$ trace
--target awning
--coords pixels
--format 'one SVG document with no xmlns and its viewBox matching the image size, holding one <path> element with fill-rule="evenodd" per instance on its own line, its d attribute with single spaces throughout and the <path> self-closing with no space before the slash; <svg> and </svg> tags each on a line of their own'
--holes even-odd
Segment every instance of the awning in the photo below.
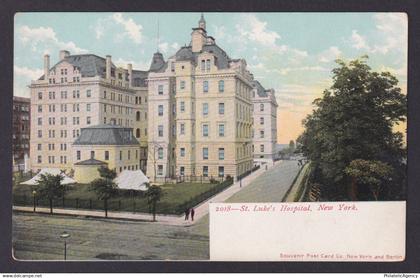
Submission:
<svg viewBox="0 0 420 278">
<path fill-rule="evenodd" d="M 62 186 L 63 185 L 73 184 L 77 182 L 73 179 L 69 177 L 59 169 L 57 168 L 43 168 L 38 174 L 31 179 L 27 181 L 21 183 L 21 184 L 32 185 L 37 185 L 40 179 L 42 174 L 59 175 L 60 175 L 64 178 L 63 179 L 61 182 Z"/>
<path fill-rule="evenodd" d="M 147 190 L 146 183 L 149 183 L 149 179 L 145 176 L 141 170 L 134 170 L 136 171 L 129 170 L 125 170 L 119 174 L 117 178 L 114 179 L 114 181 L 117 185 L 119 189 L 128 190 L 136 190 L 145 191 Z"/>
</svg>

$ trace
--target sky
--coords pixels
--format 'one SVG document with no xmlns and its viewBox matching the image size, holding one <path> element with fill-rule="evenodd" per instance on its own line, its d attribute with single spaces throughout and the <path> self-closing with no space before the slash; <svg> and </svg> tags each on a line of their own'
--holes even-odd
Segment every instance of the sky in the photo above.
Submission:
<svg viewBox="0 0 420 278">
<path fill-rule="evenodd" d="M 302 121 L 313 109 L 312 101 L 321 96 L 323 91 L 331 85 L 331 70 L 336 66 L 335 59 L 342 59 L 348 61 L 365 55 L 369 56 L 368 63 L 373 70 L 390 72 L 396 76 L 403 93 L 407 92 L 407 27 L 408 21 L 406 13 L 204 13 L 207 26 L 207 33 L 215 38 L 218 45 L 225 50 L 231 58 L 242 58 L 246 60 L 249 69 L 265 88 L 275 89 L 278 106 L 278 142 L 284 144 L 296 139 L 303 131 Z M 196 27 L 201 13 L 84 13 L 16 13 L 15 18 L 14 57 L 14 95 L 29 97 L 29 83 L 43 75 L 43 54 L 51 54 L 51 66 L 58 62 L 59 51 L 66 49 L 72 54 L 91 53 L 104 57 L 109 54 L 116 65 L 126 67 L 126 63 L 132 63 L 134 69 L 148 70 L 153 53 L 158 49 L 166 58 L 172 56 L 181 46 L 190 44 L 191 27 Z"/>
</svg>

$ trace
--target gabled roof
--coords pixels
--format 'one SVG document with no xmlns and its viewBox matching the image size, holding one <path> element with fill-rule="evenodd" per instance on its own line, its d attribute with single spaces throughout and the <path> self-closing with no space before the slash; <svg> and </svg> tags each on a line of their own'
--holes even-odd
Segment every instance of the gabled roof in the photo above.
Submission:
<svg viewBox="0 0 420 278">
<path fill-rule="evenodd" d="M 81 133 L 80 135 L 72 145 L 138 145 L 139 143 L 132 133 L 132 128 L 128 128 L 116 125 L 103 124 L 101 125 L 92 126 L 81 129 Z"/>
</svg>

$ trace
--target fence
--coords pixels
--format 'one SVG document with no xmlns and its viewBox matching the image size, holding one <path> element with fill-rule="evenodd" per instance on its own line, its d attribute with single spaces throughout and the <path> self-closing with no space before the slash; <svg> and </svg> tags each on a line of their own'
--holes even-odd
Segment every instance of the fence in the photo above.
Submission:
<svg viewBox="0 0 420 278">
<path fill-rule="evenodd" d="M 195 206 L 227 188 L 228 187 L 233 184 L 233 179 L 224 179 L 226 180 L 218 184 L 185 202 L 181 204 L 176 204 L 169 202 L 162 201 L 158 202 L 156 209 L 158 214 L 182 214 L 186 208 Z M 145 213 L 150 213 L 151 209 L 147 202 L 147 198 L 141 195 L 136 197 L 126 198 L 117 197 L 117 198 L 108 200 L 108 210 L 111 211 L 138 212 Z M 53 208 L 76 209 L 99 210 L 104 210 L 104 201 L 96 199 L 65 198 L 53 199 Z M 35 198 L 28 194 L 13 194 L 13 205 L 18 206 L 34 206 L 34 200 L 36 207 L 49 207 L 49 200 L 44 198 Z"/>
<path fill-rule="evenodd" d="M 256 171 L 256 170 L 260 169 L 260 165 L 256 165 L 258 166 L 254 166 L 251 170 L 249 170 L 242 174 L 237 177 L 237 180 L 240 180 L 251 174 L 251 173 Z"/>
</svg>

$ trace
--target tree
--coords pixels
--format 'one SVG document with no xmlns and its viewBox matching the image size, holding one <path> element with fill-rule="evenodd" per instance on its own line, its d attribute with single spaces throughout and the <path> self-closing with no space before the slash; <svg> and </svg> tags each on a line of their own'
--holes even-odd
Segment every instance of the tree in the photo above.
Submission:
<svg viewBox="0 0 420 278">
<path fill-rule="evenodd" d="M 38 180 L 37 191 L 40 197 L 43 197 L 49 200 L 50 212 L 50 214 L 53 214 L 53 201 L 54 199 L 63 197 L 65 192 L 65 186 L 61 184 L 62 179 L 63 181 L 63 176 L 59 174 L 57 175 L 53 175 L 46 173 L 48 174 L 42 174 L 40 175 L 40 179 Z"/>
<path fill-rule="evenodd" d="M 107 167 L 101 166 L 98 170 L 101 178 L 96 179 L 91 182 L 91 190 L 95 191 L 97 195 L 99 200 L 103 200 L 104 202 L 105 217 L 108 218 L 108 201 L 109 199 L 117 196 L 119 192 L 117 185 L 113 181 L 116 176 L 115 170 L 111 170 Z"/>
<path fill-rule="evenodd" d="M 147 190 L 145 193 L 145 195 L 147 198 L 149 206 L 151 206 L 153 217 L 153 221 L 156 221 L 156 211 L 157 201 L 158 203 L 163 195 L 163 193 L 162 189 L 160 186 L 147 184 Z"/>
<path fill-rule="evenodd" d="M 305 129 L 302 135 L 297 139 L 301 150 L 313 163 L 316 168 L 316 182 L 322 184 L 322 189 L 328 192 L 331 199 L 344 199 L 349 197 L 345 189 L 352 183 L 352 178 L 344 170 L 354 160 L 361 159 L 369 161 L 380 161 L 392 167 L 394 187 L 403 188 L 405 173 L 403 135 L 393 130 L 394 126 L 406 120 L 407 106 L 406 97 L 398 86 L 398 80 L 388 72 L 375 72 L 366 64 L 367 56 L 349 62 L 347 63 L 337 59 L 338 67 L 333 70 L 333 85 L 324 91 L 322 98 L 317 99 L 313 102 L 315 109 L 303 122 Z"/>
<path fill-rule="evenodd" d="M 345 169 L 345 173 L 352 178 L 352 183 L 353 193 L 357 192 L 356 188 L 358 184 L 368 186 L 375 200 L 378 200 L 380 192 L 385 186 L 387 182 L 391 179 L 392 169 L 389 165 L 379 161 L 369 161 L 360 159 L 356 159 L 351 162 Z"/>
<path fill-rule="evenodd" d="M 295 148 L 295 142 L 292 140 L 290 140 L 289 145 L 289 149 L 294 150 Z"/>
</svg>

